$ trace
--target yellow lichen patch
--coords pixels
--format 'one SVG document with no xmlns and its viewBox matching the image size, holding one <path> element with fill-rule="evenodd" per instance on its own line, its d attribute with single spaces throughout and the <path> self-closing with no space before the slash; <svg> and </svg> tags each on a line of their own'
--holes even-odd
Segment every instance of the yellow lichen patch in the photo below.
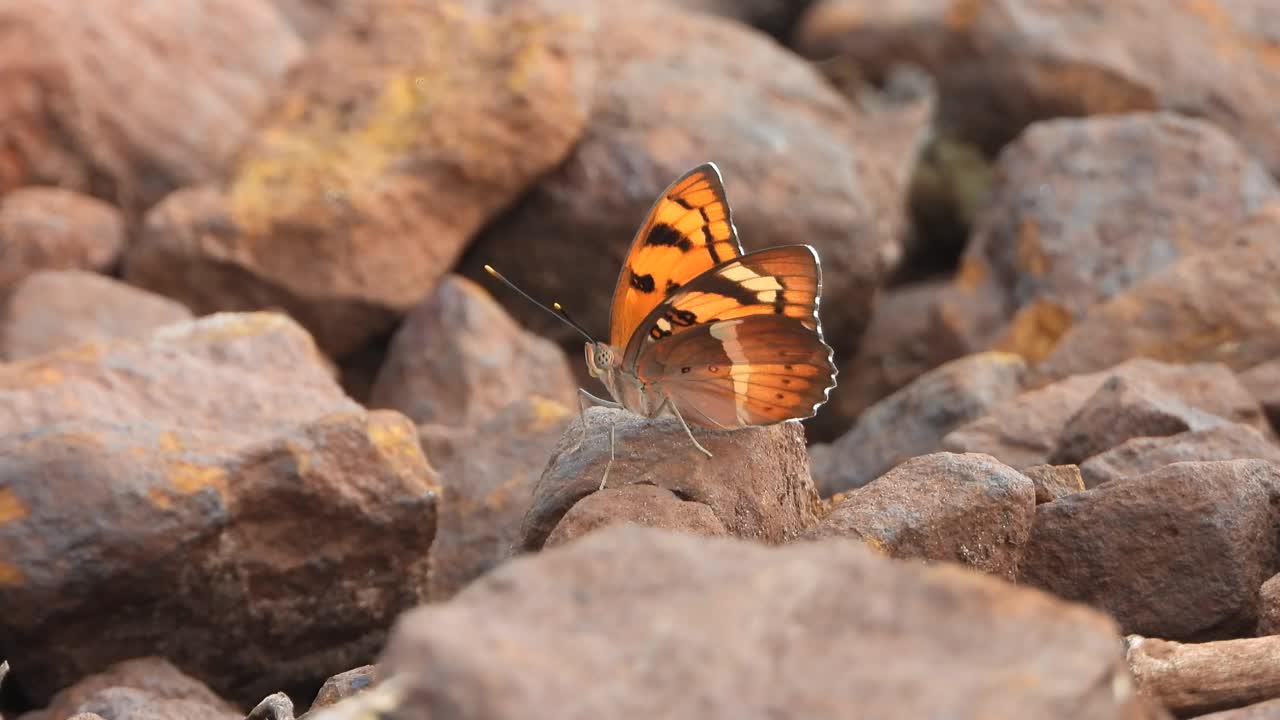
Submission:
<svg viewBox="0 0 1280 720">
<path fill-rule="evenodd" d="M 956 287 L 966 290 L 976 289 L 985 283 L 988 275 L 987 266 L 985 262 L 971 255 L 965 255 L 961 260 L 953 281 Z"/>
<path fill-rule="evenodd" d="M 311 470 L 313 465 L 310 448 L 293 441 L 286 441 L 284 445 L 286 450 L 294 460 L 295 473 L 299 476 L 306 476 Z"/>
<path fill-rule="evenodd" d="M 165 431 L 158 437 L 158 443 L 161 450 L 165 452 L 180 452 L 184 447 L 180 438 L 174 431 Z"/>
<path fill-rule="evenodd" d="M 876 552 L 883 555 L 888 555 L 889 551 L 882 540 L 873 536 L 864 536 L 861 538 L 866 546 Z"/>
<path fill-rule="evenodd" d="M 23 584 L 24 578 L 22 571 L 17 565 L 4 561 L 0 561 L 0 586 L 19 586 Z"/>
<path fill-rule="evenodd" d="M 1043 277 L 1048 270 L 1049 262 L 1040 244 L 1039 237 L 1039 226 L 1034 220 L 1027 218 L 1020 223 L 1016 249 L 1017 264 L 1032 277 Z"/>
<path fill-rule="evenodd" d="M 170 482 L 174 489 L 183 494 L 192 494 L 208 488 L 214 489 L 225 502 L 228 493 L 227 480 L 227 473 L 224 468 L 216 466 L 206 466 L 183 462 L 179 462 L 171 466 L 169 476 Z"/>
<path fill-rule="evenodd" d="M 443 73 L 432 73 L 422 69 L 408 68 L 387 77 L 371 109 L 365 114 L 365 122 L 346 127 L 348 121 L 332 108 L 316 107 L 301 123 L 290 114 L 283 123 L 261 131 L 253 151 L 241 165 L 228 193 L 228 208 L 233 221 L 252 236 L 265 236 L 278 218 L 305 219 L 310 223 L 323 223 L 332 193 L 341 193 L 351 204 L 362 206 L 365 196 L 381 187 L 380 178 L 422 138 L 433 107 L 451 94 Z"/>
<path fill-rule="evenodd" d="M 0 488 L 0 526 L 18 520 L 27 516 L 28 512 L 27 508 L 10 488 Z"/>
<path fill-rule="evenodd" d="M 536 395 L 531 395 L 529 399 L 535 419 L 534 431 L 543 431 L 568 416 L 572 412 L 562 404 L 551 399 Z"/>
<path fill-rule="evenodd" d="M 1017 312 L 1006 327 L 1000 339 L 993 345 L 993 349 L 1016 354 L 1024 358 L 1030 363 L 1037 363 L 1049 354 L 1057 344 L 1060 338 L 1073 325 L 1073 317 L 1067 309 L 1049 300 L 1039 298 Z"/>
<path fill-rule="evenodd" d="M 384 458 L 400 473 L 406 475 L 415 475 L 428 465 L 419 443 L 416 428 L 408 419 L 397 413 L 389 411 L 374 411 L 369 414 L 366 426 L 366 432 L 370 441 Z"/>
</svg>

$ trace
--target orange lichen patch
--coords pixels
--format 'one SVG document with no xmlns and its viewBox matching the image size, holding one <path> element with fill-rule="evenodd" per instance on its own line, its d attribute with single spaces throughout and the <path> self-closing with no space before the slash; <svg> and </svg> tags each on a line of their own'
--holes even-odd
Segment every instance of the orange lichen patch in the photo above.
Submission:
<svg viewBox="0 0 1280 720">
<path fill-rule="evenodd" d="M 988 275 L 988 268 L 985 262 L 973 256 L 965 255 L 961 260 L 952 283 L 957 287 L 964 290 L 973 290 L 978 288 L 986 282 Z"/>
<path fill-rule="evenodd" d="M 19 520 L 27 516 L 28 512 L 26 507 L 13 491 L 9 488 L 0 488 L 0 525 Z"/>
<path fill-rule="evenodd" d="M 183 444 L 179 436 L 174 431 L 164 431 L 158 438 L 158 443 L 161 450 L 165 452 L 178 452 L 184 449 Z"/>
<path fill-rule="evenodd" d="M 1136 354 L 1167 362 L 1180 363 L 1202 361 L 1221 361 L 1229 366 L 1233 366 L 1233 350 L 1238 350 L 1241 334 L 1239 329 L 1224 324 L 1211 327 L 1188 328 L 1181 332 L 1163 333 L 1148 340 L 1135 349 Z M 1238 371 L 1245 368 L 1232 367 Z"/>
<path fill-rule="evenodd" d="M 1074 322 L 1072 314 L 1065 308 L 1051 301 L 1041 298 L 1019 310 L 1011 320 L 998 341 L 993 344 L 993 349 L 1019 355 L 1034 364 L 1042 360 L 1050 353 Z"/>
<path fill-rule="evenodd" d="M 1211 41 L 1214 49 L 1225 58 L 1231 58 L 1242 53 L 1254 53 L 1264 62 L 1271 65 L 1280 65 L 1280 44 L 1237 25 L 1216 0 L 1189 0 L 1183 8 L 1203 21 L 1203 26 L 1215 34 Z"/>
<path fill-rule="evenodd" d="M 169 482 L 180 494 L 192 494 L 208 488 L 214 489 L 225 502 L 228 494 L 228 477 L 225 468 L 214 466 L 205 466 L 184 462 L 179 462 L 170 467 Z"/>
<path fill-rule="evenodd" d="M 168 494 L 158 488 L 151 488 L 147 494 L 148 499 L 152 505 L 158 508 L 166 510 L 172 508 L 172 499 Z"/>
<path fill-rule="evenodd" d="M 273 332 L 291 332 L 309 339 L 310 336 L 286 316 L 281 313 L 266 311 L 238 313 L 217 313 L 203 317 L 194 322 L 171 325 L 156 332 L 153 337 L 157 339 L 182 339 L 192 342 L 217 343 L 240 338 L 266 335 Z"/>
<path fill-rule="evenodd" d="M 1016 248 L 1016 256 L 1018 265 L 1030 275 L 1037 278 L 1042 277 L 1047 273 L 1049 266 L 1049 261 L 1040 243 L 1040 229 L 1038 223 L 1027 217 L 1020 223 Z"/>
<path fill-rule="evenodd" d="M 944 17 L 944 25 L 948 30 L 959 33 L 966 33 L 970 31 L 989 4 L 988 0 L 956 0 L 948 7 Z"/>
<path fill-rule="evenodd" d="M 24 582 L 24 576 L 21 570 L 17 565 L 4 561 L 0 561 L 0 586 L 21 586 Z"/>
</svg>

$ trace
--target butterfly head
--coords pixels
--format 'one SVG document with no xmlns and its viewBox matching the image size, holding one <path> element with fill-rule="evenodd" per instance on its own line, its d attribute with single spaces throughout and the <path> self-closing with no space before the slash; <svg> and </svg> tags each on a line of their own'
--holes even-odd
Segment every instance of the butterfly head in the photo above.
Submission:
<svg viewBox="0 0 1280 720">
<path fill-rule="evenodd" d="M 617 366 L 619 362 L 617 355 L 609 344 L 602 342 L 587 342 L 585 346 L 585 355 L 589 374 L 593 377 L 609 377 Z"/>
</svg>

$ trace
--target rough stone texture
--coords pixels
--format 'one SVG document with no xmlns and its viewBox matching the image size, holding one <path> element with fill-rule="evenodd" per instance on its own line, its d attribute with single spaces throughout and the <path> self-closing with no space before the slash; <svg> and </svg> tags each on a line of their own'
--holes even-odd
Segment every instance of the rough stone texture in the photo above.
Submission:
<svg viewBox="0 0 1280 720">
<path fill-rule="evenodd" d="M 818 719 L 848 717 L 851 707 L 867 717 L 1102 718 L 1155 718 L 1132 692 L 1114 624 L 1099 613 L 967 571 L 894 563 L 844 539 L 770 547 L 729 538 L 702 538 L 648 528 L 614 526 L 560 547 L 512 562 L 446 603 L 420 608 L 400 618 L 383 661 L 387 674 L 405 673 L 404 715 L 442 718 L 464 707 L 469 715 L 497 720 L 528 717 L 529 708 L 553 708 L 566 720 L 593 718 L 697 718 L 712 720 L 758 716 L 762 712 Z M 509 662 L 493 663 L 493 647 L 502 647 Z"/>
<path fill-rule="evenodd" d="M 937 453 L 910 459 L 869 484 L 846 493 L 843 498 L 808 536 L 812 538 L 853 537 L 892 557 L 956 562 L 1011 580 L 1015 579 L 1020 555 L 1030 533 L 1036 505 L 1036 488 L 1029 478 L 985 455 Z"/>
<path fill-rule="evenodd" d="M 431 551 L 429 579 L 430 599 L 445 600 L 477 577 L 509 558 L 520 539 L 522 524 L 533 500 L 534 488 L 573 414 L 569 408 L 538 395 L 513 402 L 487 423 L 470 432 L 441 434 L 437 427 L 420 429 L 420 437 L 427 432 L 432 436 L 422 444 L 429 460 L 440 470 L 441 488 L 438 529 Z"/>
<path fill-rule="evenodd" d="M 91 712 L 113 720 L 117 718 L 190 718 L 194 720 L 234 720 L 244 716 L 201 682 L 183 673 L 167 660 L 157 657 L 147 657 L 120 662 L 98 673 L 85 677 L 53 697 L 47 707 L 22 715 L 20 720 L 62 720 L 78 713 Z"/>
<path fill-rule="evenodd" d="M 1019 394 L 1027 367 L 1020 357 L 1006 353 L 984 353 L 952 361 L 926 373 L 898 391 L 867 409 L 854 428 L 831 444 L 830 450 L 818 455 L 811 472 L 820 493 L 823 497 L 864 485 L 905 460 L 938 450 L 943 436 L 958 427 L 983 416 L 994 407 Z"/>
<path fill-rule="evenodd" d="M 330 677 L 319 690 L 308 712 L 335 704 L 347 698 L 364 692 L 374 687 L 381 677 L 377 665 L 365 665 Z"/>
<path fill-rule="evenodd" d="M 1052 348 L 1060 335 L 1097 303 L 1119 293 L 1193 250 L 1218 248 L 1226 241 L 1219 228 L 1241 221 L 1269 201 L 1280 199 L 1280 191 L 1262 166 L 1220 129 L 1208 123 L 1169 114 L 1139 114 L 1051 121 L 1034 124 L 1000 154 L 992 195 L 979 215 L 956 278 L 956 291 L 943 299 L 939 312 L 942 328 L 964 346 L 978 350 L 993 346 L 1038 361 Z"/>
<path fill-rule="evenodd" d="M 577 388 L 563 352 L 554 343 L 521 329 L 486 291 L 462 276 L 446 276 L 430 297 L 409 313 L 391 343 L 389 352 L 372 388 L 369 406 L 396 409 L 420 424 L 445 424 L 455 427 L 474 427 L 487 421 L 512 401 L 534 394 L 577 408 Z"/>
<path fill-rule="evenodd" d="M 368 413 L 343 396 L 306 333 L 282 315 L 220 315 L 165 328 L 141 340 L 91 344 L 0 367 L 0 607 L 0 645 L 23 671 L 15 681 L 34 702 L 113 662 L 150 653 L 161 654 L 226 696 L 246 705 L 273 691 L 351 667 L 381 646 L 387 625 L 401 611 L 424 600 L 427 557 L 435 526 L 436 485 L 409 420 L 389 410 Z"/>
<path fill-rule="evenodd" d="M 948 353 L 940 352 L 932 322 L 932 314 L 940 295 L 950 291 L 950 282 L 932 281 L 887 289 L 878 296 L 855 354 L 840 366 L 837 387 L 830 392 L 829 400 L 817 416 L 806 424 L 807 435 L 813 440 L 832 441 L 847 431 L 865 410 L 944 362 L 955 358 Z"/>
<path fill-rule="evenodd" d="M 817 248 L 823 267 L 822 317 L 827 339 L 839 354 L 850 352 L 864 326 L 874 291 L 900 254 L 905 220 L 905 182 L 900 167 L 915 138 L 900 128 L 893 136 L 861 136 L 860 127 L 883 127 L 889 120 L 864 117 L 810 65 L 762 35 L 729 20 L 674 9 L 661 2 L 612 4 L 597 33 L 600 68 L 593 113 L 586 133 L 566 162 L 537 183 L 518 205 L 482 233 L 461 266 L 468 276 L 484 278 L 483 264 L 491 263 L 535 297 L 558 300 L 591 331 L 601 335 L 608 322 L 608 303 L 627 249 L 658 194 L 682 173 L 702 162 L 714 161 L 722 172 L 733 219 L 746 252 L 803 241 Z M 578 336 L 543 312 L 523 303 L 510 308 L 522 323 L 565 344 L 579 344 Z M 899 124 L 925 123 L 914 104 L 909 104 Z M 662 32 L 637 32 L 636 27 L 662 27 Z"/>
<path fill-rule="evenodd" d="M 1280 501 L 1280 470 L 1263 460 L 1176 463 L 1126 482 L 1105 484 L 1037 507 L 1032 533 L 1021 562 L 1021 581 L 1069 599 L 1091 603 L 1115 617 L 1125 633 L 1193 642 L 1226 638 L 1254 631 L 1259 616 L 1258 589 L 1278 565 L 1275 504 Z"/>
<path fill-rule="evenodd" d="M 1245 459 L 1261 459 L 1280 463 L 1280 447 L 1254 428 L 1240 423 L 1224 423 L 1213 427 L 1161 437 L 1136 437 L 1095 456 L 1082 463 L 1079 470 L 1087 487 L 1095 487 L 1104 483 L 1140 476 L 1169 464 L 1186 461 L 1211 461 Z"/>
<path fill-rule="evenodd" d="M 114 265 L 125 244 L 124 224 L 119 212 L 111 206 L 97 199 L 59 188 L 31 187 L 4 194 L 0 203 L 0 291 L 9 291 L 31 274 L 40 270 L 74 269 L 105 270 Z"/>
<path fill-rule="evenodd" d="M 648 420 L 622 410 L 594 408 L 587 410 L 585 427 L 576 419 L 564 434 L 534 490 L 533 502 L 524 521 L 518 548 L 527 551 L 540 549 L 555 530 L 571 538 L 608 522 L 639 522 L 650 516 L 666 528 L 674 515 L 692 523 L 691 528 L 713 527 L 707 514 L 695 508 L 670 509 L 677 502 L 707 506 L 729 535 L 771 543 L 788 541 L 815 524 L 820 501 L 809 476 L 802 425 L 794 422 L 728 431 L 693 429 L 695 437 L 714 457 L 707 458 L 692 444 L 676 418 Z M 615 431 L 615 457 L 608 475 L 608 489 L 627 491 L 612 495 L 626 499 L 612 505 L 596 499 L 580 512 L 572 512 L 577 504 L 598 490 L 609 460 L 610 424 Z M 649 491 L 639 494 L 628 486 L 650 485 L 671 497 L 662 501 Z M 645 507 L 664 508 L 647 517 Z"/>
<path fill-rule="evenodd" d="M 86 341 L 136 337 L 162 326 L 191 319 L 191 312 L 180 304 L 95 273 L 73 270 L 34 272 L 18 285 L 6 300 L 0 318 L 0 359 L 7 361 L 22 359 Z"/>
<path fill-rule="evenodd" d="M 1241 708 L 1237 708 L 1196 716 L 1197 720 L 1280 720 L 1280 698 L 1277 698 Z"/>
<path fill-rule="evenodd" d="M 198 312 L 281 307 L 299 319 L 332 355 L 342 355 L 390 328 L 396 316 L 417 304 L 449 269 L 475 232 L 514 200 L 539 176 L 559 164 L 585 127 L 593 67 L 584 45 L 589 39 L 593 13 L 558 1 L 499 3 L 470 0 L 460 3 L 353 4 L 349 15 L 311 49 L 234 168 L 226 187 L 199 187 L 173 194 L 148 214 L 145 232 L 125 260 L 130 281 L 182 300 Z M 523 263 L 528 252 L 504 256 Z"/>
<path fill-rule="evenodd" d="M 1051 502 L 1067 495 L 1086 489 L 1081 468 L 1075 465 L 1058 465 L 1042 464 L 1023 468 L 1021 472 L 1033 481 L 1036 504 Z"/>
<path fill-rule="evenodd" d="M 1056 448 L 1049 458 L 1051 464 L 1076 464 L 1134 438 L 1147 437 L 1164 437 L 1188 431 L 1201 430 L 1225 423 L 1224 419 L 1183 402 L 1178 396 L 1142 379 L 1112 375 L 1102 385 L 1067 422 Z"/>
<path fill-rule="evenodd" d="M 1049 379 L 1094 371 L 1131 357 L 1150 357 L 1172 362 L 1218 361 L 1241 371 L 1280 356 L 1280 247 L 1274 240 L 1280 229 L 1280 204 L 1273 204 L 1235 229 L 1221 231 L 1225 240 L 1216 248 L 1189 255 L 1160 270 L 1125 292 L 1097 306 L 1060 338 L 1054 349 L 1037 368 L 1037 376 Z"/>
<path fill-rule="evenodd" d="M 1275 575 L 1262 584 L 1259 595 L 1259 619 L 1256 631 L 1257 636 L 1280 635 L 1280 575 Z"/>
<path fill-rule="evenodd" d="M 1280 16 L 1273 5 L 1245 0 L 1215 0 L 1171 4 L 1161 0 L 1024 2 L 1020 0 L 973 2 L 966 0 L 819 0 L 799 23 L 795 43 L 811 57 L 825 59 L 839 53 L 862 65 L 873 77 L 895 63 L 914 62 L 936 75 L 940 89 L 942 123 L 956 133 L 997 149 L 1031 122 L 1049 117 L 1098 115 L 1146 110 L 1169 110 L 1205 118 L 1227 130 L 1274 170 L 1280 169 L 1280 133 L 1275 122 L 1273 101 L 1280 84 L 1280 71 L 1274 59 L 1274 40 L 1280 30 Z M 1174 49 L 1167 39 L 1178 38 Z"/>
<path fill-rule="evenodd" d="M 1259 364 L 1249 369 L 1238 372 L 1239 380 L 1259 401 L 1273 429 L 1280 432 L 1280 360 L 1274 360 Z"/>
<path fill-rule="evenodd" d="M 0 88 L 0 196 L 20 185 L 46 184 L 86 191 L 117 202 L 132 212 L 141 211 L 177 186 L 215 178 L 248 136 L 253 123 L 286 72 L 302 55 L 303 47 L 295 33 L 270 4 L 254 0 L 103 0 L 90 3 L 0 1 L 0 66 L 6 69 Z"/>
<path fill-rule="evenodd" d="M 566 512 L 545 542 L 544 547 L 551 547 L 569 542 L 602 527 L 627 522 L 645 526 L 707 536 L 724 536 L 729 534 L 724 524 L 709 505 L 681 498 L 669 490 L 652 485 L 629 485 L 618 488 L 611 488 L 589 495 L 576 503 Z"/>
<path fill-rule="evenodd" d="M 1156 388 L 1190 406 L 1235 422 L 1240 422 L 1268 432 L 1266 423 L 1255 400 L 1228 369 L 1218 364 L 1200 363 L 1183 366 L 1138 357 L 1100 372 L 1075 376 L 1025 392 L 993 409 L 989 414 L 950 433 L 943 438 L 942 449 L 957 452 L 981 452 L 991 454 L 1006 464 L 1019 468 L 1045 463 L 1057 446 L 1061 433 L 1067 422 L 1108 379 L 1116 376 Z"/>
</svg>

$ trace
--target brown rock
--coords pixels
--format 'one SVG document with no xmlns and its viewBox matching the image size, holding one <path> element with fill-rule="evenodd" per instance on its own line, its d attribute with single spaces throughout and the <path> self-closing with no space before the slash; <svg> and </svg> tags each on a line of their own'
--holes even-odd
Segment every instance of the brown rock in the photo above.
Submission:
<svg viewBox="0 0 1280 720">
<path fill-rule="evenodd" d="M 563 352 L 555 344 L 520 328 L 484 290 L 462 276 L 446 276 L 431 296 L 409 314 L 393 340 L 387 357 L 371 391 L 370 406 L 399 410 L 419 424 L 446 424 L 456 427 L 473 427 L 484 423 L 511 402 L 534 394 L 577 408 L 577 388 Z"/>
<path fill-rule="evenodd" d="M 1238 373 L 1239 380 L 1259 401 L 1273 429 L 1280 431 L 1280 359 L 1262 363 Z"/>
<path fill-rule="evenodd" d="M 461 706 L 492 720 L 528 717 L 529 708 L 555 708 L 563 718 L 742 718 L 767 712 L 817 719 L 848 717 L 850 708 L 867 717 L 935 717 L 978 708 L 987 718 L 1155 718 L 1132 692 L 1113 622 L 1098 613 L 967 571 L 897 564 L 848 541 L 835 540 L 770 547 L 728 538 L 703 538 L 649 528 L 614 526 L 555 549 L 512 562 L 445 603 L 421 607 L 400 619 L 384 659 L 386 673 L 405 677 L 404 715 L 437 717 Z M 510 662 L 492 663 L 492 647 L 504 647 Z"/>
<path fill-rule="evenodd" d="M 1226 129 L 1274 170 L 1280 169 L 1280 134 L 1274 122 L 1272 100 L 1280 79 L 1272 53 L 1277 17 L 1272 4 L 1219 0 L 1171 5 L 1163 0 L 1131 0 L 1127 2 L 956 2 L 952 0 L 818 0 L 798 25 L 795 43 L 812 57 L 826 59 L 837 53 L 861 64 L 872 77 L 903 61 L 920 65 L 938 77 L 944 126 L 989 148 L 999 148 L 1029 123 L 1049 117 L 1098 115 L 1160 109 L 1202 117 Z M 1171 55 L 1166 38 L 1178 37 L 1178 52 Z"/>
<path fill-rule="evenodd" d="M 342 17 L 341 11 L 351 6 L 343 0 L 270 0 L 304 41 L 314 41 L 330 29 Z"/>
<path fill-rule="evenodd" d="M 852 358 L 841 365 L 838 376 L 839 384 L 831 391 L 828 402 L 814 419 L 806 423 L 807 436 L 815 440 L 832 440 L 846 432 L 861 414 L 874 404 L 910 383 L 920 375 L 955 357 L 938 346 L 932 323 L 932 314 L 940 295 L 951 290 L 949 282 L 931 281 L 886 289 L 877 298 L 865 331 Z"/>
<path fill-rule="evenodd" d="M 520 539 L 523 520 L 531 505 L 535 486 L 573 414 L 567 407 L 539 396 L 530 396 L 513 402 L 487 423 L 468 433 L 436 434 L 422 444 L 428 458 L 439 471 L 442 482 L 438 530 L 431 550 L 429 578 L 430 599 L 445 600 L 474 579 L 510 557 Z M 435 430 L 422 426 L 419 435 Z"/>
<path fill-rule="evenodd" d="M 1150 357 L 1177 363 L 1216 361 L 1241 371 L 1280 356 L 1280 326 L 1275 319 L 1280 310 L 1280 246 L 1273 241 L 1280 230 L 1280 204 L 1271 205 L 1231 232 L 1223 232 L 1224 241 L 1218 248 L 1189 255 L 1151 275 L 1127 291 L 1092 309 L 1087 316 L 1066 333 L 1037 369 L 1037 376 L 1052 379 L 1093 371 L 1132 357 Z"/>
<path fill-rule="evenodd" d="M 675 0 L 658 0 L 684 10 L 694 10 L 705 13 L 717 15 L 756 27 L 776 37 L 784 37 L 804 10 L 810 0 Z"/>
<path fill-rule="evenodd" d="M 125 244 L 124 225 L 119 212 L 111 206 L 93 198 L 57 188 L 32 187 L 10 192 L 0 199 L 0 291 L 9 291 L 31 274 L 40 270 L 74 269 L 105 270 L 114 265 Z M 0 183 L 3 177 L 0 163 Z"/>
<path fill-rule="evenodd" d="M 392 326 L 395 316 L 416 305 L 450 268 L 474 233 L 521 194 L 532 181 L 561 162 L 584 128 L 592 66 L 580 47 L 588 38 L 589 9 L 552 0 L 534 3 L 446 3 L 353 4 L 350 15 L 324 36 L 290 78 L 290 91 L 280 98 L 239 160 L 226 187 L 190 189 L 169 197 L 148 215 L 146 230 L 125 261 L 128 280 L 181 300 L 199 313 L 278 306 L 297 317 L 332 355 L 343 355 Z M 525 262 L 528 245 L 523 246 L 512 262 Z"/>
<path fill-rule="evenodd" d="M 191 319 L 191 313 L 182 305 L 95 273 L 73 270 L 35 272 L 19 284 L 6 301 L 0 326 L 0 358 L 9 361 L 26 358 L 85 341 L 137 337 L 162 326 Z"/>
<path fill-rule="evenodd" d="M 1139 378 L 1128 379 L 1120 375 L 1112 375 L 1102 385 L 1067 422 L 1056 448 L 1048 460 L 1053 464 L 1076 464 L 1134 438 L 1164 437 L 1194 430 L 1201 430 L 1225 423 L 1223 419 L 1187 404 L 1175 395 Z"/>
<path fill-rule="evenodd" d="M 1089 602 L 1114 616 L 1126 632 L 1185 641 L 1221 639 L 1253 631 L 1258 618 L 1258 589 L 1277 565 L 1274 504 L 1280 491 L 1280 469 L 1264 460 L 1176 463 L 1122 483 L 1111 483 L 1038 506 L 1033 530 L 1020 567 L 1022 582 L 1049 590 L 1066 599 Z"/>
<path fill-rule="evenodd" d="M 380 674 L 377 666 L 369 664 L 330 677 L 321 688 L 311 705 L 309 712 L 318 708 L 330 706 L 342 700 L 369 690 L 376 685 L 380 678 Z"/>
<path fill-rule="evenodd" d="M 1262 636 L 1280 635 L 1280 575 L 1275 575 L 1262 584 L 1259 594 L 1259 619 L 1255 635 Z"/>
<path fill-rule="evenodd" d="M 817 248 L 823 267 L 822 310 L 827 339 L 841 355 L 855 345 L 877 286 L 900 254 L 900 237 L 905 226 L 905 187 L 899 173 L 904 147 L 862 139 L 856 129 L 866 120 L 811 66 L 764 36 L 725 19 L 677 10 L 664 3 L 643 2 L 612 5 L 597 30 L 600 73 L 589 129 L 565 164 L 541 179 L 516 207 L 483 232 L 461 266 L 467 275 L 483 280 L 485 263 L 493 264 L 533 296 L 558 300 L 592 331 L 607 327 L 610 298 L 627 249 L 658 194 L 682 173 L 702 162 L 715 161 L 722 173 L 733 218 L 746 252 L 803 241 Z M 523 302 L 509 307 L 522 323 L 565 344 L 579 346 L 579 337 L 543 312 Z M 902 123 L 924 121 L 910 105 Z M 636 32 L 636 27 L 662 27 L 663 32 Z"/>
<path fill-rule="evenodd" d="M 1057 336 L 1081 318 L 1090 307 L 1125 290 L 1191 251 L 1222 246 L 1221 226 L 1243 220 L 1267 202 L 1280 198 L 1280 192 L 1265 170 L 1226 134 L 1209 123 L 1169 114 L 1137 114 L 1035 123 L 1001 154 L 992 196 L 978 217 L 953 294 L 945 298 L 944 327 L 967 347 L 978 349 L 994 346 L 1038 361 L 1054 346 Z"/>
<path fill-rule="evenodd" d="M 1240 384 L 1231 372 L 1221 365 L 1204 363 L 1182 366 L 1138 357 L 1100 372 L 1075 376 L 1025 392 L 999 405 L 984 417 L 969 423 L 946 435 L 942 441 L 942 449 L 954 452 L 984 452 L 1017 469 L 1044 463 L 1055 449 L 1065 425 L 1108 379 L 1115 376 L 1159 389 L 1189 406 L 1231 421 L 1244 423 L 1260 429 L 1267 428 L 1256 401 Z"/>
<path fill-rule="evenodd" d="M 1244 707 L 1231 709 L 1203 715 L 1196 716 L 1197 720 L 1280 720 L 1280 697 Z"/>
<path fill-rule="evenodd" d="M 580 420 L 570 424 L 534 490 L 533 502 L 524 521 L 518 548 L 525 551 L 539 550 L 562 522 L 567 526 L 559 535 L 572 537 L 609 522 L 640 522 L 648 518 L 665 526 L 676 520 L 690 522 L 689 529 L 710 530 L 716 527 L 704 511 L 691 507 L 674 510 L 665 495 L 632 491 L 610 494 L 621 499 L 610 509 L 599 499 L 574 514 L 573 507 L 598 490 L 609 461 L 610 425 L 614 428 L 615 458 L 609 471 L 608 487 L 616 490 L 638 485 L 652 485 L 684 503 L 706 505 L 727 534 L 772 543 L 788 541 L 816 523 L 820 501 L 809 476 L 802 425 L 793 422 L 728 431 L 694 429 L 695 438 L 714 456 L 707 458 L 691 443 L 679 421 L 673 418 L 648 420 L 622 410 L 590 408 L 585 415 L 585 433 Z"/>
<path fill-rule="evenodd" d="M 117 663 L 96 674 L 87 676 L 55 695 L 44 709 L 24 714 L 20 720 L 61 720 L 80 713 L 95 713 L 107 718 L 192 718 L 192 720 L 210 718 L 243 718 L 242 714 L 199 681 L 181 671 L 164 658 L 146 657 Z"/>
<path fill-rule="evenodd" d="M 1104 483 L 1142 475 L 1169 464 L 1186 461 L 1213 461 L 1243 459 L 1261 459 L 1280 463 L 1280 447 L 1252 427 L 1237 423 L 1224 423 L 1213 427 L 1162 437 L 1136 437 L 1091 458 L 1080 465 L 1080 471 L 1087 487 L 1095 487 Z"/>
<path fill-rule="evenodd" d="M 1033 481 L 1036 504 L 1051 502 L 1072 493 L 1083 491 L 1085 487 L 1081 468 L 1075 465 L 1058 465 L 1042 464 L 1023 468 L 1022 473 Z"/>
<path fill-rule="evenodd" d="M 143 340 L 88 345 L 0 367 L 0 604 L 0 635 L 23 672 L 16 682 L 35 703 L 77 679 L 123 659 L 158 651 L 216 690 L 247 705 L 271 691 L 349 668 L 381 645 L 386 627 L 397 613 L 424 600 L 428 550 L 434 531 L 436 487 L 409 420 L 390 411 L 367 413 L 343 396 L 303 330 L 281 315 L 212 316 L 161 330 Z"/>
<path fill-rule="evenodd" d="M 177 186 L 215 178 L 248 136 L 253 123 L 284 74 L 304 51 L 298 37 L 271 5 L 257 0 L 221 0 L 211 3 L 160 3 L 140 14 L 134 0 L 105 0 L 88 4 L 56 2 L 8 2 L 0 11 L 0 66 L 7 69 L 0 86 L 0 195 L 20 185 L 45 183 L 85 191 L 117 201 L 132 212 L 141 211 Z"/>
<path fill-rule="evenodd" d="M 244 720 L 294 720 L 295 716 L 292 700 L 284 692 L 276 692 L 263 699 L 250 711 Z"/>
<path fill-rule="evenodd" d="M 608 488 L 585 497 L 573 505 L 563 516 L 545 542 L 544 547 L 552 547 L 572 541 L 590 532 L 609 525 L 629 522 L 644 526 L 678 531 L 705 536 L 722 536 L 730 534 L 709 504 L 683 499 L 670 490 L 652 485 L 627 485 L 619 488 Z"/>
<path fill-rule="evenodd" d="M 988 456 L 938 453 L 910 459 L 869 484 L 850 491 L 807 537 L 854 537 L 891 557 L 956 562 L 1011 580 L 1015 579 L 1019 558 L 1030 533 L 1036 505 L 1034 485 L 1030 479 Z"/>
<path fill-rule="evenodd" d="M 812 474 L 819 491 L 824 497 L 864 485 L 905 460 L 938 450 L 943 437 L 952 430 L 982 416 L 1001 403 L 1016 396 L 1021 389 L 1026 367 L 1021 358 L 1007 353 L 984 353 L 952 361 L 928 372 L 867 410 L 853 429 L 832 443 L 830 451 L 815 458 Z"/>
</svg>

